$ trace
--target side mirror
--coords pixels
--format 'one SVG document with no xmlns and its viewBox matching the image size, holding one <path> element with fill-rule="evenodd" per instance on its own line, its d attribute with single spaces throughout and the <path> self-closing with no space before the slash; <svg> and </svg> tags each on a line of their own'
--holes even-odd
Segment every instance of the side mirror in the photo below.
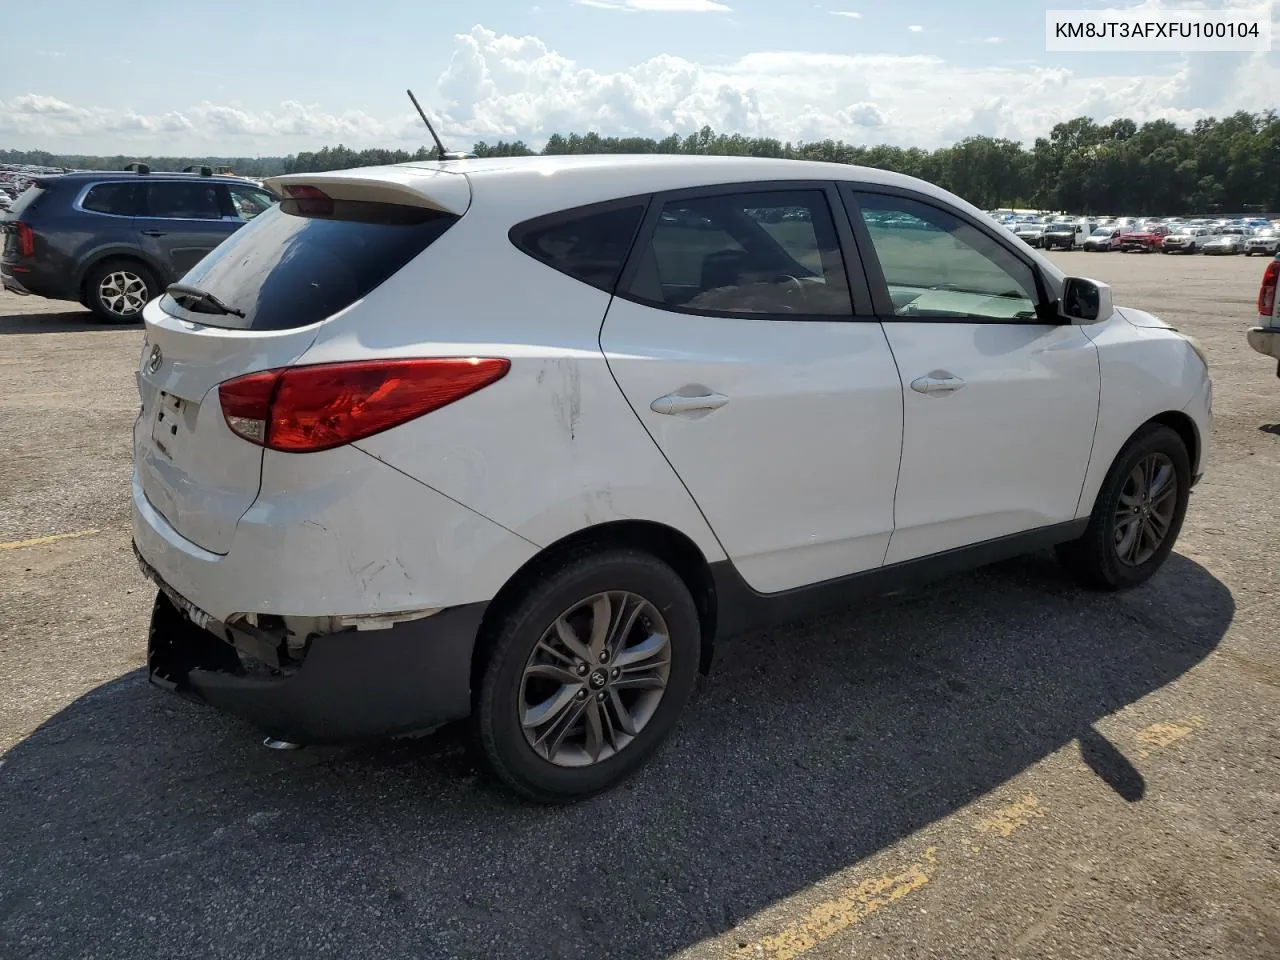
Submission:
<svg viewBox="0 0 1280 960">
<path fill-rule="evenodd" d="M 1064 282 L 1061 303 L 1061 314 L 1072 323 L 1088 324 L 1106 320 L 1111 317 L 1114 307 L 1111 287 L 1107 284 L 1087 278 L 1069 277 Z"/>
</svg>

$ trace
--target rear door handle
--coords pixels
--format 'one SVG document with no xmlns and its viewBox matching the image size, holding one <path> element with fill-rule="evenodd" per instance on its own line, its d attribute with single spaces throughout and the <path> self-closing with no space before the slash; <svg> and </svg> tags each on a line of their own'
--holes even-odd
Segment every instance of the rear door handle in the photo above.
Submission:
<svg viewBox="0 0 1280 960">
<path fill-rule="evenodd" d="M 704 410 L 709 411 L 718 409 L 729 402 L 729 398 L 723 394 L 713 393 L 694 396 L 685 396 L 673 393 L 657 398 L 651 403 L 650 408 L 655 413 L 670 415 Z"/>
<path fill-rule="evenodd" d="M 918 378 L 911 383 L 911 388 L 919 393 L 931 396 L 937 396 L 951 394 L 965 385 L 965 381 L 961 378 L 940 372 L 936 372 L 927 376 Z"/>
<path fill-rule="evenodd" d="M 141 231 L 142 236 L 155 237 L 160 237 L 166 235 L 165 231 L 155 230 L 145 230 Z"/>
</svg>

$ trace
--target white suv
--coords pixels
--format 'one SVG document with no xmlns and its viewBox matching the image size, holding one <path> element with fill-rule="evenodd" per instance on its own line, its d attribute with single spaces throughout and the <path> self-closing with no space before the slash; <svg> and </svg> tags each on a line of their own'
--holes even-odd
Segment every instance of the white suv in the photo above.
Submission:
<svg viewBox="0 0 1280 960">
<path fill-rule="evenodd" d="M 444 161 L 275 178 L 267 184 L 285 200 L 226 241 L 146 310 L 132 494 L 134 545 L 145 572 L 160 585 L 148 645 L 152 680 L 249 719 L 274 738 L 299 743 L 412 733 L 470 716 L 492 770 L 525 796 L 554 802 L 605 789 L 635 770 L 671 733 L 717 638 L 905 584 L 1052 545 L 1084 582 L 1113 590 L 1151 577 L 1171 551 L 1211 439 L 1211 383 L 1199 348 L 1156 317 L 1113 306 L 1108 286 L 1065 275 L 966 202 L 921 180 L 856 166 L 746 158 L 596 156 Z"/>
</svg>

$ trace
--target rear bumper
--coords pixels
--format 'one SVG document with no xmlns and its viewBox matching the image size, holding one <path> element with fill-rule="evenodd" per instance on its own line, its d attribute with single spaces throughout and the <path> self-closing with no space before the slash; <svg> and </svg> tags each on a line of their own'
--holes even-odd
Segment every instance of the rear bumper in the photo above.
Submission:
<svg viewBox="0 0 1280 960">
<path fill-rule="evenodd" d="M 1251 348 L 1263 355 L 1273 357 L 1280 361 L 1280 327 L 1254 327 L 1247 330 L 1247 341 Z"/>
<path fill-rule="evenodd" d="M 0 284 L 5 290 L 21 295 L 34 295 L 57 300 L 77 300 L 77 291 L 67 288 L 66 279 L 60 275 L 51 275 L 47 270 L 38 265 L 28 267 L 24 262 L 22 272 L 14 271 L 14 263 L 0 263 Z"/>
<path fill-rule="evenodd" d="M 0 267 L 0 288 L 6 291 L 25 296 L 32 292 L 25 288 L 17 278 L 17 277 L 7 272 L 1 264 Z"/>
<path fill-rule="evenodd" d="M 245 719 L 271 737 L 303 744 L 336 743 L 424 731 L 466 717 L 470 711 L 471 657 L 485 604 L 471 604 L 377 631 L 351 631 L 312 638 L 300 666 L 287 670 L 266 665 L 208 629 L 197 626 L 170 600 L 163 587 L 154 604 L 148 637 L 148 674 L 153 684 Z"/>
<path fill-rule="evenodd" d="M 491 521 L 350 446 L 315 454 L 295 455 L 267 452 L 262 463 L 262 488 L 254 505 L 240 517 L 226 554 L 215 554 L 184 538 L 147 499 L 136 470 L 132 484 L 132 533 L 139 555 L 183 597 L 215 619 L 228 623 L 238 614 L 314 617 L 379 615 L 400 611 L 453 607 L 490 600 L 538 548 Z"/>
</svg>

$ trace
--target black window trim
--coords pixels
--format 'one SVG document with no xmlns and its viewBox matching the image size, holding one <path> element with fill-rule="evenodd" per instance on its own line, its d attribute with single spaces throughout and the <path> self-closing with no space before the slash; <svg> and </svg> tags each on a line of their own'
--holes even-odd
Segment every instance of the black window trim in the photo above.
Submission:
<svg viewBox="0 0 1280 960">
<path fill-rule="evenodd" d="M 994 224 L 986 224 L 961 209 L 917 191 L 889 185 L 850 180 L 840 182 L 840 193 L 846 208 L 849 222 L 861 248 L 868 252 L 862 264 L 878 319 L 887 323 L 960 323 L 1014 325 L 1066 325 L 1066 318 L 1048 319 L 1051 306 L 1053 316 L 1058 317 L 1056 306 L 1048 294 L 1048 285 L 1038 264 L 1023 251 L 1019 250 L 1000 235 Z M 857 193 L 868 193 L 912 201 L 955 217 L 978 231 L 1030 269 L 1037 288 L 1039 317 L 1032 319 L 1006 319 L 970 315 L 962 317 L 903 317 L 896 314 L 888 290 L 888 285 L 868 229 L 863 219 Z"/>
<path fill-rule="evenodd" d="M 575 281 L 613 296 L 621 285 L 621 280 L 635 252 L 638 237 L 642 234 L 651 206 L 653 193 L 642 193 L 620 198 L 616 198 L 563 209 L 526 219 L 512 226 L 508 231 L 508 239 L 519 251 L 541 264 Z M 608 289 L 597 286 L 579 278 L 543 258 L 525 242 L 525 236 L 535 230 L 540 230 L 611 211 L 636 206 L 641 207 L 641 214 L 629 243 L 617 277 Z"/>
<path fill-rule="evenodd" d="M 825 180 L 754 180 L 750 181 L 726 182 L 654 193 L 614 292 L 617 297 L 642 306 L 674 313 L 725 319 L 795 322 L 877 322 L 858 251 L 857 239 L 851 230 L 835 181 Z M 631 295 L 627 290 L 638 269 L 641 251 L 653 238 L 662 209 L 668 203 L 719 196 L 760 193 L 809 192 L 820 191 L 827 201 L 831 218 L 834 225 L 852 305 L 850 314 L 753 313 L 704 309 L 654 302 Z"/>
</svg>

